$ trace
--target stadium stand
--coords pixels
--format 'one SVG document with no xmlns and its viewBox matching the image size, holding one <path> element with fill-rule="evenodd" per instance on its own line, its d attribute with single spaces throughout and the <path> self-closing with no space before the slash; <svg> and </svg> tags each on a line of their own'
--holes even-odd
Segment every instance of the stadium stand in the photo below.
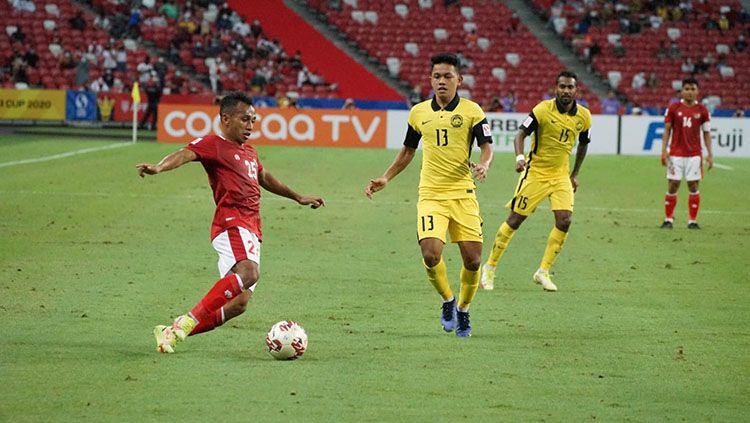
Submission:
<svg viewBox="0 0 750 423">
<path fill-rule="evenodd" d="M 515 109 L 519 111 L 527 111 L 550 91 L 556 74 L 564 68 L 556 56 L 545 48 L 509 8 L 500 2 L 472 1 L 451 2 L 424 0 L 413 2 L 402 1 L 344 0 L 339 7 L 332 7 L 329 0 L 308 0 L 308 4 L 326 21 L 409 86 L 422 88 L 422 97 L 428 95 L 429 81 L 426 76 L 426 68 L 431 55 L 439 51 L 453 51 L 463 56 L 465 81 L 463 95 L 467 95 L 486 106 L 513 93 L 517 99 Z M 582 85 L 579 90 L 580 96 L 591 106 L 598 108 L 599 100 Z M 507 106 L 514 101 L 505 101 Z"/>
<path fill-rule="evenodd" d="M 634 104 L 653 107 L 664 107 L 670 99 L 674 100 L 682 79 L 693 74 L 699 81 L 702 95 L 711 105 L 726 108 L 747 107 L 747 93 L 750 88 L 750 57 L 745 40 L 750 34 L 750 19 L 738 0 L 678 2 L 659 1 L 655 2 L 627 1 L 606 2 L 543 0 L 533 0 L 538 12 L 548 20 L 550 26 L 575 49 L 580 58 L 591 63 L 593 70 L 609 81 L 610 85 Z"/>
</svg>

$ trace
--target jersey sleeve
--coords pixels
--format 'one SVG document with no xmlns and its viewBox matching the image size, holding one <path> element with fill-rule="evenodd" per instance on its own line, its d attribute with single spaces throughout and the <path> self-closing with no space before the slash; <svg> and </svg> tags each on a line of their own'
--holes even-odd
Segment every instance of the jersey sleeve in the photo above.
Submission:
<svg viewBox="0 0 750 423">
<path fill-rule="evenodd" d="M 417 113 L 415 112 L 415 108 L 412 108 L 409 114 L 407 131 L 405 137 L 403 145 L 412 148 L 416 149 L 422 136 L 418 130 L 417 121 Z"/>
<path fill-rule="evenodd" d="M 477 145 L 481 146 L 482 145 L 488 143 L 492 143 L 491 133 L 490 126 L 486 118 L 487 117 L 482 116 L 482 119 L 472 128 L 472 132 L 473 136 L 477 141 Z"/>
<path fill-rule="evenodd" d="M 670 105 L 667 109 L 665 113 L 664 123 L 672 123 L 674 116 L 674 109 L 673 105 Z M 674 104 L 678 104 L 680 103 L 676 103 Z"/>
<path fill-rule="evenodd" d="M 216 157 L 216 147 L 212 137 L 202 137 L 196 139 L 188 144 L 186 148 L 194 152 L 198 157 L 197 161 L 213 161 Z"/>
<path fill-rule="evenodd" d="M 584 129 L 580 133 L 578 139 L 580 143 L 589 144 L 591 140 L 592 118 L 590 112 L 587 111 L 584 115 Z"/>
<path fill-rule="evenodd" d="M 521 125 L 520 128 L 524 131 L 526 135 L 533 133 L 538 127 L 539 123 L 537 119 L 537 115 L 535 113 L 536 107 L 528 116 Z"/>
</svg>

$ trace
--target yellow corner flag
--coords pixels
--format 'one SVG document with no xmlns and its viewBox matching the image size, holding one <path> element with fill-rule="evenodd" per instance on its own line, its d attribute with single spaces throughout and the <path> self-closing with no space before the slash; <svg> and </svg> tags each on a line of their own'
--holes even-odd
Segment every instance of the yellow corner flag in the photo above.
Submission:
<svg viewBox="0 0 750 423">
<path fill-rule="evenodd" d="M 139 87 L 139 83 L 135 82 L 132 89 L 131 94 L 132 99 L 133 103 L 138 104 L 141 102 Z"/>
</svg>

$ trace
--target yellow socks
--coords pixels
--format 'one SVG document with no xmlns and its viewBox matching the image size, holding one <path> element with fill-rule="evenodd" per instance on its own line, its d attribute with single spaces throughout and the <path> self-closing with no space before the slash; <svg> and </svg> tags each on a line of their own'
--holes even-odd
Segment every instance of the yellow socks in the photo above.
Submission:
<svg viewBox="0 0 750 423">
<path fill-rule="evenodd" d="M 475 295 L 479 285 L 479 279 L 480 277 L 479 270 L 471 271 L 462 266 L 460 277 L 460 289 L 458 305 L 458 309 L 463 312 L 467 311 Z"/>
<path fill-rule="evenodd" d="M 505 222 L 503 222 L 498 231 L 489 257 L 487 263 L 494 268 L 507 248 L 508 244 L 516 231 Z"/>
<path fill-rule="evenodd" d="M 441 256 L 440 262 L 435 266 L 431 268 L 425 264 L 425 267 L 429 280 L 439 294 L 440 294 L 444 301 L 450 300 L 454 296 L 449 283 L 447 275 L 447 271 L 445 263 Z"/>
<path fill-rule="evenodd" d="M 554 227 L 550 233 L 543 257 L 541 263 L 540 268 L 544 270 L 548 271 L 554 263 L 567 237 L 567 233 L 559 230 L 558 228 Z"/>
</svg>

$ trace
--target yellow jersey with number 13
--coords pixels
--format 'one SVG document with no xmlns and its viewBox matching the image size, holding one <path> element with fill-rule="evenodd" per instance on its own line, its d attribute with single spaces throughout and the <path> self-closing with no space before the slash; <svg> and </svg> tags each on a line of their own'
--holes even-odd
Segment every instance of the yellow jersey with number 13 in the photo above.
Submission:
<svg viewBox="0 0 750 423">
<path fill-rule="evenodd" d="M 479 105 L 456 95 L 452 101 L 443 108 L 439 106 L 434 98 L 417 104 L 410 110 L 407 133 L 403 144 L 408 147 L 417 148 L 421 139 L 423 143 L 423 155 L 419 188 L 419 199 L 441 200 L 467 198 L 475 198 L 475 186 L 471 173 L 470 162 L 473 140 L 477 139 L 477 145 L 492 142 L 490 128 L 484 113 Z"/>
</svg>

